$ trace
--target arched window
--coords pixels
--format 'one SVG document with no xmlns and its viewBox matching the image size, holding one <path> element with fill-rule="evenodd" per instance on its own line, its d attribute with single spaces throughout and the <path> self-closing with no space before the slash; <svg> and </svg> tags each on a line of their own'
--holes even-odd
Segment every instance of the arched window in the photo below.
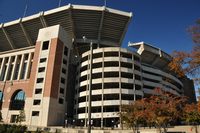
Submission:
<svg viewBox="0 0 200 133">
<path fill-rule="evenodd" d="M 0 91 L 0 111 L 2 109 L 3 97 L 3 93 L 4 92 Z"/>
<path fill-rule="evenodd" d="M 12 110 L 20 110 L 24 109 L 25 101 L 25 92 L 21 90 L 19 90 L 15 92 L 11 98 L 10 107 L 9 109 Z"/>
</svg>

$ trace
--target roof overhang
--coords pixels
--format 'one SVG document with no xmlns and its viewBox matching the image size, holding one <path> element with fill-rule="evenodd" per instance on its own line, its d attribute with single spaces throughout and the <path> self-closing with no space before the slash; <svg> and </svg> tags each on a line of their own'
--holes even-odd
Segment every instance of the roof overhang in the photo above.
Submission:
<svg viewBox="0 0 200 133">
<path fill-rule="evenodd" d="M 86 36 L 88 40 L 94 40 L 100 44 L 107 43 L 111 43 L 117 45 L 115 46 L 120 46 L 122 42 L 130 21 L 132 17 L 132 13 L 126 12 L 121 11 L 105 7 L 106 6 L 96 6 L 74 5 L 68 4 L 68 5 L 33 15 L 27 17 L 21 18 L 17 20 L 5 23 L 0 25 L 0 51 L 4 51 L 26 47 L 34 45 L 36 41 L 39 29 L 51 26 L 60 24 L 71 36 L 76 41 L 81 41 L 82 37 Z"/>
<path fill-rule="evenodd" d="M 135 48 L 137 49 L 137 53 L 141 55 L 141 59 L 143 63 L 148 64 L 161 69 L 165 69 L 168 65 L 172 59 L 172 57 L 168 54 L 163 51 L 159 48 L 153 46 L 149 44 L 143 42 L 140 42 L 136 43 L 129 43 L 128 46 L 131 47 Z"/>
</svg>

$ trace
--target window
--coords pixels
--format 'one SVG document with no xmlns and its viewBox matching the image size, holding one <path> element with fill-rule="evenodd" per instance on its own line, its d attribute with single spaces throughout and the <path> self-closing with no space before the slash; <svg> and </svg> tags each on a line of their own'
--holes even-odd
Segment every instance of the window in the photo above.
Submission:
<svg viewBox="0 0 200 133">
<path fill-rule="evenodd" d="M 104 55 L 104 57 L 118 57 L 119 56 L 119 52 L 105 52 Z"/>
<path fill-rule="evenodd" d="M 40 67 L 38 70 L 38 72 L 44 72 L 45 71 L 45 67 Z"/>
<path fill-rule="evenodd" d="M 121 77 L 132 79 L 133 78 L 133 74 L 124 72 L 121 72 Z"/>
<path fill-rule="evenodd" d="M 119 72 L 104 72 L 104 76 L 105 78 L 108 77 L 119 77 Z"/>
<path fill-rule="evenodd" d="M 64 68 L 62 68 L 62 73 L 66 74 L 66 69 Z"/>
<path fill-rule="evenodd" d="M 32 66 L 33 63 L 32 62 L 31 60 L 30 64 L 29 68 L 30 66 L 27 76 L 28 80 L 30 77 Z"/>
<path fill-rule="evenodd" d="M 37 78 L 37 83 L 43 83 L 44 78 Z"/>
<path fill-rule="evenodd" d="M 63 64 L 67 65 L 65 64 L 67 64 L 67 60 L 63 59 Z"/>
<path fill-rule="evenodd" d="M 119 83 L 104 83 L 104 89 L 119 88 Z"/>
<path fill-rule="evenodd" d="M 11 65 L 7 75 L 8 75 L 7 78 L 7 80 L 10 80 L 11 78 L 12 73 L 13 69 L 13 65 Z"/>
<path fill-rule="evenodd" d="M 43 43 L 42 50 L 47 50 L 49 46 L 49 41 L 44 41 Z"/>
<path fill-rule="evenodd" d="M 11 98 L 9 109 L 12 110 L 20 110 L 24 109 L 25 101 L 26 98 L 25 93 L 23 90 L 18 90 L 16 91 L 15 91 Z"/>
<path fill-rule="evenodd" d="M 59 104 L 63 104 L 64 102 L 63 98 L 59 98 Z"/>
<path fill-rule="evenodd" d="M 41 101 L 42 100 L 34 100 L 33 103 L 33 105 L 40 105 Z"/>
<path fill-rule="evenodd" d="M 11 62 L 12 64 L 15 60 L 15 57 L 13 55 L 11 58 Z"/>
<path fill-rule="evenodd" d="M 102 52 L 98 53 L 94 53 L 93 55 L 93 59 L 97 58 L 101 58 L 102 56 Z"/>
<path fill-rule="evenodd" d="M 95 79 L 102 78 L 102 73 L 96 73 L 92 74 L 92 79 Z"/>
<path fill-rule="evenodd" d="M 121 83 L 121 88 L 129 89 L 133 89 L 133 84 L 129 83 Z"/>
<path fill-rule="evenodd" d="M 61 83 L 65 84 L 65 79 L 63 78 L 61 78 Z"/>
<path fill-rule="evenodd" d="M 40 63 L 42 63 L 46 62 L 47 58 L 41 58 L 40 61 Z"/>
<path fill-rule="evenodd" d="M 81 62 L 81 63 L 87 60 L 88 60 L 88 56 L 84 56 L 86 57 L 82 57 Z"/>
<path fill-rule="evenodd" d="M 39 111 L 32 111 L 32 116 L 39 116 Z"/>
<path fill-rule="evenodd" d="M 141 76 L 135 74 L 135 79 L 137 80 L 141 80 Z"/>
<path fill-rule="evenodd" d="M 101 68 L 102 66 L 102 62 L 98 63 L 93 63 L 92 66 L 93 69 L 97 68 Z"/>
<path fill-rule="evenodd" d="M 16 68 L 14 76 L 14 80 L 17 80 L 19 72 L 19 69 L 20 65 L 18 61 L 18 65 L 17 63 Z"/>
<path fill-rule="evenodd" d="M 129 68 L 132 69 L 132 64 L 130 63 L 125 62 L 121 62 L 121 67 Z"/>
<path fill-rule="evenodd" d="M 140 71 L 140 67 L 136 65 L 134 65 L 134 69 Z"/>
<path fill-rule="evenodd" d="M 141 86 L 139 85 L 135 85 L 135 89 L 137 90 L 141 90 Z"/>
<path fill-rule="evenodd" d="M 28 60 L 28 56 L 30 55 L 26 54 L 24 56 L 24 60 Z"/>
<path fill-rule="evenodd" d="M 65 45 L 64 51 L 64 55 L 67 56 L 68 54 L 68 49 Z"/>
<path fill-rule="evenodd" d="M 60 93 L 63 94 L 64 94 L 64 88 L 60 88 Z"/>
<path fill-rule="evenodd" d="M 4 80 L 7 67 L 6 65 L 5 67 L 3 67 L 0 79 L 0 81 L 3 81 Z"/>
<path fill-rule="evenodd" d="M 136 61 L 140 61 L 139 57 L 135 56 L 134 57 L 135 62 Z"/>
<path fill-rule="evenodd" d="M 104 62 L 104 67 L 115 67 L 119 66 L 119 62 L 115 61 L 111 61 L 109 62 Z"/>
<path fill-rule="evenodd" d="M 24 63 L 22 70 L 22 73 L 20 79 L 24 79 L 25 77 L 25 75 L 27 67 L 27 63 Z"/>
<path fill-rule="evenodd" d="M 134 94 L 130 95 L 132 94 L 122 94 L 121 97 L 122 100 L 134 100 Z"/>
<path fill-rule="evenodd" d="M 42 89 L 41 88 L 37 88 L 36 90 L 35 88 L 35 94 L 41 94 L 42 93 Z"/>
<path fill-rule="evenodd" d="M 123 57 L 127 58 L 132 59 L 132 54 L 128 53 L 121 52 L 121 57 Z"/>
</svg>

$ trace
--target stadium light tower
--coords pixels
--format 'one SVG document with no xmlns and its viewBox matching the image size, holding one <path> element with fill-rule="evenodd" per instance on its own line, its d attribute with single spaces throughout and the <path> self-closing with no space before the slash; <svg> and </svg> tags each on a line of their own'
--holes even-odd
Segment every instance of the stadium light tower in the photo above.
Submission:
<svg viewBox="0 0 200 133">
<path fill-rule="evenodd" d="M 91 39 L 90 44 L 90 70 L 89 85 L 89 90 L 88 105 L 88 132 L 86 133 L 91 133 L 91 102 L 92 88 L 92 70 L 93 56 L 93 43 Z M 83 36 L 84 43 L 87 39 L 86 36 Z"/>
</svg>

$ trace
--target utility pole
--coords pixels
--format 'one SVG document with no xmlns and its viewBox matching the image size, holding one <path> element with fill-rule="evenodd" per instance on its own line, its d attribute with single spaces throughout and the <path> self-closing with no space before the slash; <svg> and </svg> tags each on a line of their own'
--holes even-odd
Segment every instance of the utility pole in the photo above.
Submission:
<svg viewBox="0 0 200 133">
<path fill-rule="evenodd" d="M 88 107 L 88 133 L 91 133 L 91 102 L 92 88 L 92 70 L 93 56 L 93 43 L 91 40 L 90 45 L 90 70 L 89 85 L 89 92 Z"/>
</svg>

